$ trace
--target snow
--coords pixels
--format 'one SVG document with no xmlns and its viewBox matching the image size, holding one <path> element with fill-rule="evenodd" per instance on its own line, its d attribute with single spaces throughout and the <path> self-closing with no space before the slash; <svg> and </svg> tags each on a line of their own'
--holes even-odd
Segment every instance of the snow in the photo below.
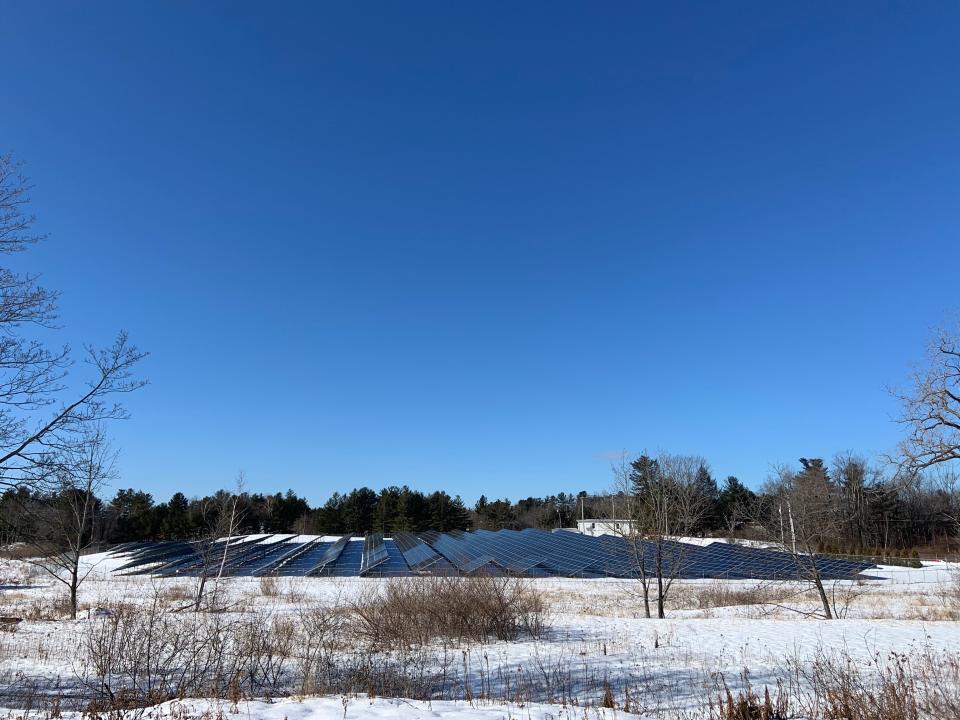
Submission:
<svg viewBox="0 0 960 720">
<path fill-rule="evenodd" d="M 213 720 L 238 713 L 257 720 L 298 720 L 302 718 L 522 718 L 552 720 L 615 717 L 595 707 L 601 701 L 597 683 L 608 680 L 639 689 L 638 707 L 696 710 L 716 688 L 719 678 L 736 688 L 746 668 L 755 684 L 770 684 L 790 675 L 790 668 L 823 656 L 841 657 L 864 666 L 894 652 L 909 655 L 955 653 L 960 644 L 960 625 L 951 590 L 960 570 L 957 564 L 925 563 L 921 568 L 883 567 L 870 573 L 879 580 L 837 583 L 828 590 L 850 599 L 843 618 L 829 623 L 801 613 L 818 610 L 817 599 L 802 588 L 751 581 L 677 581 L 667 620 L 646 619 L 635 582 L 612 579 L 587 580 L 558 578 L 528 581 L 550 606 L 549 631 L 544 638 L 455 647 L 456 668 L 467 667 L 467 685 L 477 686 L 480 667 L 488 674 L 504 673 L 524 678 L 531 688 L 542 688 L 541 676 L 554 670 L 568 672 L 575 680 L 576 707 L 531 703 L 509 704 L 323 697 L 231 704 L 199 700 L 174 706 L 169 703 L 150 710 L 153 717 L 203 717 Z M 50 683 L 74 677 L 79 639 L 87 627 L 119 604 L 148 603 L 157 591 L 170 592 L 178 587 L 189 596 L 193 581 L 113 574 L 125 560 L 101 554 L 83 558 L 90 575 L 81 588 L 81 617 L 75 621 L 31 619 L 46 612 L 63 589 L 12 560 L 4 575 L 22 576 L 20 586 L 6 585 L 0 592 L 0 615 L 26 618 L 11 632 L 0 633 L 0 690 L 15 677 Z M 377 589 L 386 581 L 360 578 L 279 578 L 279 595 L 264 597 L 257 578 L 232 578 L 224 583 L 227 604 L 277 614 L 294 613 L 305 603 L 345 603 Z M 703 593 L 720 588 L 736 591 L 774 590 L 797 593 L 783 601 L 720 607 L 703 606 Z"/>
<path fill-rule="evenodd" d="M 269 703 L 260 701 L 242 702 L 232 707 L 229 703 L 206 701 L 193 701 L 164 703 L 152 709 L 147 718 L 177 718 L 181 720 L 204 717 L 216 718 L 234 715 L 259 720 L 373 720 L 403 718 L 414 720 L 453 718 L 457 720 L 611 720 L 617 716 L 613 711 L 600 708 L 586 708 L 540 704 L 513 705 L 443 701 L 424 702 L 399 699 L 375 699 L 351 697 L 287 699 Z"/>
</svg>

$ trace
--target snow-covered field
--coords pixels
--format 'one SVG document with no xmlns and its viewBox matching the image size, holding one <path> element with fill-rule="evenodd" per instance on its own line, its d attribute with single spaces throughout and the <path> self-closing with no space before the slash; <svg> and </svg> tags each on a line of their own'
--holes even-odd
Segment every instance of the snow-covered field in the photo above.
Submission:
<svg viewBox="0 0 960 720">
<path fill-rule="evenodd" d="M 592 718 L 621 716 L 625 709 L 651 717 L 701 717 L 727 687 L 734 691 L 802 685 L 807 669 L 819 662 L 851 663 L 869 673 L 895 656 L 928 660 L 956 656 L 960 648 L 960 604 L 954 567 L 941 564 L 916 569 L 884 567 L 878 580 L 829 586 L 843 617 L 830 622 L 808 615 L 818 609 L 816 597 L 805 588 L 740 581 L 677 581 L 666 620 L 645 619 L 637 583 L 630 581 L 558 579 L 528 581 L 548 606 L 548 631 L 540 638 L 482 644 L 436 646 L 419 656 L 420 668 L 443 669 L 445 697 L 431 701 L 360 696 L 315 697 L 303 694 L 269 702 L 239 694 L 230 700 L 195 700 L 167 703 L 148 710 L 150 717 L 215 718 L 239 713 L 260 720 L 304 720 L 315 718 Z M 0 704 L 23 706 L 24 688 L 29 688 L 34 712 L 49 712 L 49 697 L 82 698 L 85 687 L 77 678 L 89 673 L 89 648 L 96 629 L 123 607 L 145 607 L 162 599 L 162 611 L 186 617 L 195 580 L 116 576 L 110 572 L 121 562 L 99 554 L 85 558 L 92 570 L 80 591 L 81 616 L 76 620 L 63 619 L 62 588 L 16 562 L 7 562 L 0 592 L 0 616 L 24 619 L 0 633 Z M 281 578 L 266 596 L 258 578 L 235 578 L 223 582 L 220 603 L 226 615 L 294 619 L 303 607 L 336 603 L 339 608 L 382 587 L 382 580 Z M 341 654 L 368 652 L 344 637 Z M 600 708 L 605 696 L 617 711 Z"/>
</svg>

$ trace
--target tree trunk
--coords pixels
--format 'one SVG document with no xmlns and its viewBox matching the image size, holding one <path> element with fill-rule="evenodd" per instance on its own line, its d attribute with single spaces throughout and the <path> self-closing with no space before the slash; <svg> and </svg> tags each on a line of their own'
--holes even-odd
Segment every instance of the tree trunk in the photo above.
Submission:
<svg viewBox="0 0 960 720">
<path fill-rule="evenodd" d="M 76 620 L 78 603 L 77 601 L 79 580 L 79 551 L 73 554 L 71 570 L 70 585 L 70 597 L 71 619 Z"/>
<path fill-rule="evenodd" d="M 829 620 L 833 620 L 833 615 L 829 600 L 824 588 L 822 580 L 818 570 L 815 566 L 813 569 L 813 580 L 819 594 L 824 611 L 825 619 Z"/>
<path fill-rule="evenodd" d="M 659 619 L 665 619 L 665 591 L 662 574 L 657 577 L 658 588 L 657 607 Z"/>
<path fill-rule="evenodd" d="M 197 584 L 194 605 L 194 612 L 199 612 L 200 610 L 206 584 L 208 571 L 208 559 L 205 554 L 202 569 Z"/>
<path fill-rule="evenodd" d="M 657 584 L 657 615 L 658 619 L 665 619 L 665 614 L 664 604 L 665 600 L 665 593 L 662 552 L 663 554 L 662 538 L 658 538 L 656 548 L 656 560 L 655 564 Z"/>
</svg>

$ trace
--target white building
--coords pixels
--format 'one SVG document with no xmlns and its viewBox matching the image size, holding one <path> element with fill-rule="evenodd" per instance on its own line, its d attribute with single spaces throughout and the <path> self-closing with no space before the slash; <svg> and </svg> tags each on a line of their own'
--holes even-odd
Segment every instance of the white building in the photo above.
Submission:
<svg viewBox="0 0 960 720">
<path fill-rule="evenodd" d="M 633 521 L 626 519 L 612 519 L 587 518 L 583 519 L 579 519 L 577 529 L 580 534 L 592 536 L 607 535 L 625 535 L 630 534 L 633 530 Z"/>
</svg>

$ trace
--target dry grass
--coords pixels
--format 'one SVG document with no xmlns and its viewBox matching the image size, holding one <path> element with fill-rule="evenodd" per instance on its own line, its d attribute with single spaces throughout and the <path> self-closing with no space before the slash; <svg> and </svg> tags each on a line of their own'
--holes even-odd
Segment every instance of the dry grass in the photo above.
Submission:
<svg viewBox="0 0 960 720">
<path fill-rule="evenodd" d="M 274 598 L 280 596 L 281 592 L 279 579 L 276 575 L 268 574 L 260 577 L 259 584 L 259 589 L 262 596 Z"/>
<path fill-rule="evenodd" d="M 37 557 L 37 549 L 25 543 L 15 543 L 0 547 L 0 559 L 11 560 L 23 560 Z"/>
<path fill-rule="evenodd" d="M 772 695 L 769 687 L 765 687 L 762 692 L 762 698 L 749 683 L 735 694 L 726 686 L 717 703 L 709 702 L 709 717 L 713 720 L 785 720 L 790 716 L 789 712 L 790 698 L 780 683 Z"/>
<path fill-rule="evenodd" d="M 543 633 L 546 623 L 544 603 L 540 595 L 526 582 L 515 578 L 484 576 L 469 577 L 428 577 L 395 579 L 388 582 L 382 590 L 358 601 L 352 608 L 357 618 L 356 633 L 376 647 L 427 645 L 437 639 L 459 643 L 466 641 L 514 640 L 523 635 L 538 637 Z"/>
<path fill-rule="evenodd" d="M 0 657 L 20 658 L 24 649 L 39 663 L 70 657 L 76 669 L 89 668 L 80 681 L 96 702 L 88 708 L 102 712 L 176 696 L 238 698 L 317 694 L 349 694 L 479 702 L 551 702 L 639 711 L 662 720 L 775 720 L 804 717 L 813 720 L 839 720 L 856 707 L 852 720 L 920 720 L 948 718 L 960 685 L 960 675 L 937 657 L 915 649 L 898 676 L 878 667 L 864 667 L 864 656 L 809 659 L 764 658 L 736 683 L 724 686 L 721 672 L 729 672 L 714 655 L 703 656 L 677 628 L 701 615 L 797 619 L 796 613 L 775 606 L 817 602 L 802 585 L 703 581 L 675 584 L 675 622 L 642 626 L 655 632 L 652 642 L 636 642 L 617 631 L 580 637 L 580 613 L 620 618 L 637 608 L 622 582 L 586 583 L 495 579 L 493 593 L 486 578 L 444 578 L 466 584 L 455 593 L 422 578 L 392 581 L 277 580 L 276 592 L 261 593 L 259 577 L 224 581 L 218 611 L 193 613 L 175 599 L 192 590 L 188 581 L 135 579 L 92 583 L 86 595 L 110 613 L 92 613 L 77 623 L 23 625 L 15 634 L 0 633 Z M 945 618 L 960 605 L 960 583 L 939 589 L 869 586 L 856 607 L 859 616 Z M 539 621 L 500 622 L 517 640 L 541 635 L 547 610 L 563 613 L 549 642 L 530 643 L 523 651 L 523 663 L 505 662 L 515 649 L 485 644 L 500 638 L 494 623 L 478 635 L 463 628 L 484 627 L 484 608 L 510 607 L 514 585 L 536 604 L 514 606 L 533 610 Z M 872 706 L 857 693 L 891 693 L 898 686 L 916 697 L 898 706 L 892 697 L 879 698 Z M 56 617 L 54 602 L 37 603 L 35 616 Z M 38 596 L 18 590 L 2 597 L 33 601 Z M 469 605 L 477 620 L 466 620 L 464 607 Z M 859 673 L 842 674 L 855 662 Z M 608 621 L 597 628 L 617 627 Z"/>
<path fill-rule="evenodd" d="M 778 604 L 788 600 L 797 598 L 803 593 L 791 584 L 768 584 L 751 587 L 733 586 L 726 583 L 719 582 L 702 586 L 682 586 L 683 590 L 674 601 L 677 605 L 684 602 L 690 607 L 698 609 L 738 606 Z"/>
<path fill-rule="evenodd" d="M 885 658 L 875 657 L 869 666 L 853 662 L 849 658 L 820 656 L 811 663 L 797 669 L 797 676 L 803 680 L 803 691 L 797 693 L 794 704 L 798 715 L 816 720 L 954 720 L 960 717 L 960 659 L 954 654 L 927 653 L 911 655 L 894 653 Z"/>
<path fill-rule="evenodd" d="M 69 618 L 71 613 L 71 605 L 69 596 L 64 593 L 61 593 L 49 598 L 36 598 L 21 609 L 24 620 L 40 620 L 49 621 Z"/>
<path fill-rule="evenodd" d="M 187 586 L 182 584 L 165 585 L 160 592 L 160 596 L 163 604 L 168 606 L 182 603 L 190 601 L 194 599 L 193 588 Z"/>
</svg>

